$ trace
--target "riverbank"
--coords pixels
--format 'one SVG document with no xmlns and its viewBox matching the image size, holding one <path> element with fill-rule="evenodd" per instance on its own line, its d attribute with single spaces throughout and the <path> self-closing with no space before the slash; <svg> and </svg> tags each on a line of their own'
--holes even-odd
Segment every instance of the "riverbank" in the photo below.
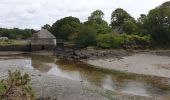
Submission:
<svg viewBox="0 0 170 100">
<path fill-rule="evenodd" d="M 62 51 L 56 51 L 55 54 L 58 58 L 62 59 L 73 60 L 79 60 L 86 63 L 94 66 L 97 68 L 105 69 L 108 70 L 119 71 L 127 73 L 132 73 L 137 74 L 148 75 L 153 76 L 170 78 L 170 50 L 157 50 L 159 49 L 151 50 L 111 50 L 107 49 L 107 50 L 91 48 L 88 48 L 79 50 L 66 49 Z"/>
<path fill-rule="evenodd" d="M 127 73 L 131 73 L 145 75 L 161 77 L 170 78 L 170 51 L 168 50 L 157 50 L 153 51 L 136 51 L 128 52 L 128 55 L 123 56 L 120 54 L 118 54 L 118 57 L 114 56 L 115 57 L 100 58 L 102 57 L 95 59 L 90 59 L 80 60 L 82 61 L 89 64 L 97 67 L 98 68 L 116 71 L 119 71 Z"/>
</svg>

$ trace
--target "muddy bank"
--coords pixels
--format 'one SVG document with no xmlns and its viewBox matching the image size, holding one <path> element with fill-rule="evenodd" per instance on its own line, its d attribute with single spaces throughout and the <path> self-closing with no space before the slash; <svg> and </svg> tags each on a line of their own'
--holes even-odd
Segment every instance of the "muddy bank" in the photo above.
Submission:
<svg viewBox="0 0 170 100">
<path fill-rule="evenodd" d="M 5 78 L 9 69 L 12 70 L 18 69 L 19 70 L 23 73 L 29 73 L 29 75 L 31 75 L 32 80 L 30 84 L 32 84 L 34 90 L 37 96 L 37 98 L 40 98 L 40 100 L 116 100 L 138 100 L 167 100 L 163 98 L 149 97 L 138 96 L 127 94 L 122 94 L 105 90 L 91 85 L 89 85 L 83 82 L 70 80 L 59 77 L 55 77 L 51 75 L 49 75 L 43 74 L 38 71 L 29 68 L 21 67 L 10 67 L 4 66 L 6 67 L 0 67 L 0 77 L 1 79 Z"/>
<path fill-rule="evenodd" d="M 91 65 L 97 66 L 97 68 L 100 68 L 110 70 L 114 70 L 123 72 L 139 74 L 155 76 L 162 77 L 170 78 L 170 50 L 121 50 L 111 50 L 105 49 L 107 50 L 92 48 L 86 48 L 84 49 L 71 49 L 59 50 L 55 51 L 55 55 L 59 58 L 61 59 L 74 60 L 78 60 L 82 61 Z"/>
<path fill-rule="evenodd" d="M 138 52 L 131 54 L 133 55 L 128 56 L 124 56 L 119 59 L 115 58 L 116 57 L 110 58 L 106 58 L 92 59 L 82 60 L 87 63 L 98 67 L 99 68 L 107 69 L 111 70 L 115 70 L 123 72 L 139 74 L 146 75 L 162 77 L 170 78 L 170 57 L 167 55 L 162 55 L 163 52 L 157 52 L 154 51 L 150 52 Z"/>
</svg>

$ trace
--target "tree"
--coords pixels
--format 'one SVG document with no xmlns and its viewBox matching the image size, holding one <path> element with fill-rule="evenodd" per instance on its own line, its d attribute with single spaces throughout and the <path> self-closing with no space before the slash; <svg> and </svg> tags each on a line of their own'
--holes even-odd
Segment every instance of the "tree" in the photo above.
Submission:
<svg viewBox="0 0 170 100">
<path fill-rule="evenodd" d="M 144 24 L 147 17 L 147 15 L 143 14 L 141 14 L 139 18 L 138 17 L 137 21 L 139 24 Z"/>
<path fill-rule="evenodd" d="M 170 8 L 170 1 L 168 1 L 164 3 L 161 5 L 161 7 L 166 8 Z"/>
<path fill-rule="evenodd" d="M 154 9 L 150 10 L 149 14 L 146 16 L 148 17 L 145 22 L 144 25 L 145 25 L 147 30 L 148 30 L 148 33 L 150 33 L 154 40 L 157 45 L 170 45 L 170 19 L 170 2 L 165 2 L 167 3 L 164 3 L 160 6 Z"/>
<path fill-rule="evenodd" d="M 50 30 L 51 26 L 49 24 L 46 24 L 41 28 L 44 29 Z"/>
<path fill-rule="evenodd" d="M 136 23 L 132 20 L 129 20 L 127 21 L 122 25 L 124 32 L 128 33 L 126 34 L 131 34 L 138 33 L 138 27 Z"/>
<path fill-rule="evenodd" d="M 26 39 L 31 37 L 34 32 L 35 34 L 35 30 L 31 29 L 22 29 L 14 28 L 12 29 L 0 28 L 0 36 L 4 37 L 8 37 L 10 39 Z"/>
<path fill-rule="evenodd" d="M 126 30 L 125 27 L 128 28 L 126 27 L 130 27 L 125 25 L 129 25 L 129 23 L 135 27 L 136 27 L 135 24 L 136 26 L 136 22 L 134 18 L 124 10 L 121 8 L 117 8 L 116 10 L 112 12 L 111 19 L 111 27 L 121 33 L 126 32 L 129 32 L 129 31 L 130 30 L 134 30 L 132 29 L 127 29 L 129 30 L 127 31 Z M 130 32 L 132 32 L 134 31 L 130 31 Z M 131 28 L 133 28 L 132 26 Z"/>
<path fill-rule="evenodd" d="M 95 22 L 100 23 L 100 22 L 103 18 L 104 17 L 104 13 L 100 10 L 97 10 L 93 12 L 92 11 L 91 16 L 88 17 L 88 21 L 92 21 Z"/>
<path fill-rule="evenodd" d="M 148 15 L 143 14 L 142 13 L 138 19 L 137 20 L 138 29 L 140 30 L 138 30 L 140 34 L 144 35 L 148 34 L 148 30 L 145 28 L 147 27 L 146 22 L 148 17 L 146 16 Z"/>
<path fill-rule="evenodd" d="M 101 10 L 97 10 L 93 12 L 92 12 L 90 16 L 88 17 L 88 21 L 84 22 L 84 25 L 91 27 L 95 29 L 96 29 L 98 35 L 99 34 L 103 34 L 107 33 L 111 31 L 111 29 L 108 24 L 104 19 L 103 21 L 104 15 L 104 14 Z"/>
<path fill-rule="evenodd" d="M 59 20 L 54 23 L 50 29 L 51 33 L 53 33 L 56 37 L 57 39 L 61 39 L 68 40 L 71 35 L 77 32 L 77 30 L 81 25 L 80 20 L 78 18 L 69 16 L 70 17 L 66 17 Z"/>
<path fill-rule="evenodd" d="M 96 44 L 96 30 L 93 29 L 93 28 L 86 26 L 82 26 L 77 33 L 72 36 L 72 40 L 74 41 L 77 46 L 82 47 L 92 46 Z"/>
</svg>

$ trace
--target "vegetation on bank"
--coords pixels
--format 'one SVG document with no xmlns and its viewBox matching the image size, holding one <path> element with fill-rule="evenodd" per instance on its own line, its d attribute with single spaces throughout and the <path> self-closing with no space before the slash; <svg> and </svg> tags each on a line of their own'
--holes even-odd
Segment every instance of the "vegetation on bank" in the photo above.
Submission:
<svg viewBox="0 0 170 100">
<path fill-rule="evenodd" d="M 161 47 L 161 46 L 168 47 L 170 46 L 170 1 L 168 1 L 153 9 L 151 9 L 147 15 L 143 14 L 142 13 L 138 19 L 136 19 L 123 9 L 122 8 L 118 8 L 112 12 L 111 16 L 111 20 L 108 24 L 104 19 L 104 14 L 101 10 L 97 10 L 91 13 L 91 15 L 89 16 L 87 21 L 83 22 L 80 21 L 79 18 L 68 16 L 70 17 L 65 17 L 59 20 L 57 20 L 51 27 L 48 23 L 41 28 L 48 30 L 55 35 L 57 39 L 61 39 L 74 43 L 79 47 L 96 46 L 104 48 L 143 48 L 152 46 Z M 24 30 L 16 29 L 16 28 L 11 30 L 7 29 L 0 29 L 0 36 L 6 36 L 13 39 L 13 38 L 17 39 L 18 38 L 24 39 L 30 37 L 34 31 L 35 30 L 27 30 L 29 29 Z"/>
<path fill-rule="evenodd" d="M 104 19 L 104 14 L 101 10 L 97 10 L 91 13 L 91 14 L 88 18 L 88 20 L 82 23 L 81 23 L 79 19 L 75 17 L 66 17 L 59 20 L 55 22 L 52 26 L 48 25 L 48 24 L 43 26 L 43 28 L 47 29 L 53 33 L 57 38 L 62 39 L 69 41 L 71 41 L 77 45 L 78 46 L 83 47 L 92 46 L 96 46 L 104 48 L 143 48 L 153 46 L 170 46 L 170 1 L 167 1 L 161 5 L 149 11 L 148 15 L 142 14 L 137 20 L 130 15 L 130 14 L 123 9 L 122 8 L 118 8 L 112 12 L 111 17 L 111 22 L 109 25 Z"/>
<path fill-rule="evenodd" d="M 121 47 L 126 48 L 145 48 L 150 46 L 151 42 L 151 37 L 147 35 L 143 36 L 135 35 L 131 34 L 133 35 L 122 34 L 118 35 L 120 34 L 101 34 L 97 36 L 97 46 L 103 48 L 123 48 Z"/>
<path fill-rule="evenodd" d="M 0 83 L 0 99 L 3 100 L 35 100 L 35 95 L 33 91 L 32 92 L 32 88 L 28 83 L 30 82 L 30 78 L 28 74 L 26 74 L 22 75 L 20 71 L 16 70 L 15 72 L 8 71 L 8 75 L 7 79 L 1 80 Z"/>
<path fill-rule="evenodd" d="M 29 42 L 22 40 L 0 40 L 0 46 L 4 46 L 17 45 L 28 45 L 29 43 Z"/>
</svg>

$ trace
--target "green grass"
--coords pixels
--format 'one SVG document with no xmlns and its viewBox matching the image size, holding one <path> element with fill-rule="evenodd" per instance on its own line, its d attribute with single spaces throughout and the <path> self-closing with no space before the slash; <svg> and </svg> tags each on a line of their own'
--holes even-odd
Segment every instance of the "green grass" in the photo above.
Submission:
<svg viewBox="0 0 170 100">
<path fill-rule="evenodd" d="M 17 45 L 28 45 L 29 43 L 25 41 L 19 40 L 6 40 L 4 41 L 0 40 L 0 46 L 4 46 Z"/>
</svg>

